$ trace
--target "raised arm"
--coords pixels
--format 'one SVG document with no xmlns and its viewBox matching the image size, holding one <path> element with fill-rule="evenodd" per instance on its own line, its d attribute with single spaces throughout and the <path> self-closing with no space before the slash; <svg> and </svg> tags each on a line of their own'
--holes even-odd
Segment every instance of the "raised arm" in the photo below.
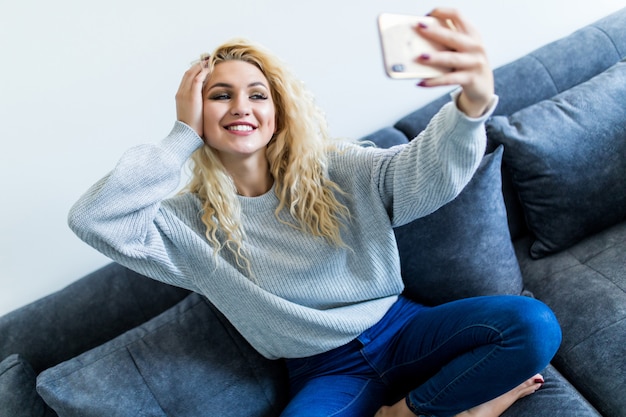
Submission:
<svg viewBox="0 0 626 417">
<path fill-rule="evenodd" d="M 185 225 L 197 219 L 198 214 L 197 201 L 193 196 L 166 201 L 176 190 L 180 184 L 182 168 L 194 151 L 203 145 L 201 117 L 202 113 L 201 78 L 206 76 L 206 69 L 200 64 L 196 64 L 185 73 L 176 96 L 178 120 L 169 135 L 159 143 L 136 146 L 125 152 L 113 170 L 89 189 L 70 210 L 68 221 L 70 228 L 83 240 L 105 255 L 122 264 L 141 273 L 169 283 L 185 286 L 181 265 L 186 262 L 186 254 L 178 240 L 184 241 L 179 231 L 186 230 Z"/>
</svg>

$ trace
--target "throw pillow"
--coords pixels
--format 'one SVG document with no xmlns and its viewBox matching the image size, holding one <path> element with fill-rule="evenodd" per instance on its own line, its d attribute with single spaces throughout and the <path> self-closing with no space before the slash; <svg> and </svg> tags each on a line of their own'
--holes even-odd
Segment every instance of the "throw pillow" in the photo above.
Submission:
<svg viewBox="0 0 626 417">
<path fill-rule="evenodd" d="M 623 183 L 626 176 L 626 61 L 623 60 L 599 75 L 548 100 L 543 101 L 510 115 L 493 117 L 487 124 L 490 139 L 505 146 L 504 163 L 510 170 L 524 210 L 528 225 L 536 238 L 530 250 L 532 257 L 537 258 L 565 249 L 584 238 L 626 218 L 626 188 Z"/>
<path fill-rule="evenodd" d="M 46 417 L 57 416 L 54 412 L 47 407 L 43 400 L 37 393 L 35 387 L 36 376 L 30 364 L 19 355 L 13 354 L 4 359 L 0 364 L 0 415 L 4 416 L 19 417 Z"/>
<path fill-rule="evenodd" d="M 402 274 L 406 285 L 405 294 L 418 301 L 428 305 L 435 305 L 454 300 L 473 296 L 499 294 L 520 294 L 523 289 L 521 273 L 512 245 L 501 188 L 501 163 L 503 150 L 500 146 L 492 153 L 485 156 L 473 178 L 456 199 L 427 216 L 395 229 L 400 254 Z"/>
<path fill-rule="evenodd" d="M 377 147 L 384 148 L 389 148 L 396 145 L 404 144 L 408 143 L 407 137 L 400 131 L 392 127 L 385 127 L 374 132 L 360 139 L 365 142 L 373 142 Z"/>
<path fill-rule="evenodd" d="M 282 363 L 263 358 L 240 336 L 217 310 L 198 294 L 191 294 L 178 304 L 146 323 L 88 352 L 41 373 L 37 381 L 37 389 L 46 402 L 61 415 L 79 415 L 83 417 L 108 416 L 122 416 L 135 417 L 140 415 L 179 417 L 208 415 L 215 416 L 277 416 L 284 405 L 283 393 L 287 392 L 284 380 Z"/>
</svg>

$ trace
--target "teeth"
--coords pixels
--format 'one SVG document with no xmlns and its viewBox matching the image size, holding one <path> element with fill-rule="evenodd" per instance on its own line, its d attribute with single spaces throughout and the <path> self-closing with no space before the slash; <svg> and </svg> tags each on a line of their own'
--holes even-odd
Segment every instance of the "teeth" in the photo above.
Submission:
<svg viewBox="0 0 626 417">
<path fill-rule="evenodd" d="M 228 126 L 227 129 L 233 131 L 252 131 L 253 129 L 253 127 L 249 125 L 235 125 L 231 126 Z"/>
</svg>

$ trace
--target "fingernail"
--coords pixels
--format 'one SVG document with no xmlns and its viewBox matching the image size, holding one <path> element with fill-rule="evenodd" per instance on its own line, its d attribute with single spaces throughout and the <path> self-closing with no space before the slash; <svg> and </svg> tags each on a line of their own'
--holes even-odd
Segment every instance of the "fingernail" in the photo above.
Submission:
<svg viewBox="0 0 626 417">
<path fill-rule="evenodd" d="M 419 59 L 424 60 L 428 60 L 432 57 L 429 54 L 425 53 L 424 53 L 419 56 Z"/>
<path fill-rule="evenodd" d="M 427 87 L 427 81 L 425 80 L 423 80 L 418 83 L 417 82 L 417 86 L 423 87 Z"/>
<path fill-rule="evenodd" d="M 418 27 L 423 29 L 427 29 L 428 27 L 425 23 L 421 22 L 419 22 L 418 25 Z"/>
<path fill-rule="evenodd" d="M 536 383 L 543 384 L 545 381 L 543 379 L 539 378 L 535 378 L 534 381 Z"/>
</svg>

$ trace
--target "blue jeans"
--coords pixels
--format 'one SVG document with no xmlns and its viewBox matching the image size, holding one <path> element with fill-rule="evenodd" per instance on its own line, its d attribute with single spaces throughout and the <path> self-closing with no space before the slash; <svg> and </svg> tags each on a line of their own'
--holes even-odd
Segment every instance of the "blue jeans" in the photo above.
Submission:
<svg viewBox="0 0 626 417">
<path fill-rule="evenodd" d="M 444 417 L 452 416 L 496 397 L 514 388 L 546 367 L 559 347 L 561 340 L 560 328 L 552 311 L 544 304 L 532 298 L 520 296 L 487 296 L 460 300 L 435 307 L 426 307 L 402 297 L 378 323 L 348 344 L 325 353 L 305 358 L 287 360 L 292 399 L 280 417 L 371 417 L 383 405 L 390 405 L 405 397 L 408 406 L 417 415 Z"/>
</svg>

